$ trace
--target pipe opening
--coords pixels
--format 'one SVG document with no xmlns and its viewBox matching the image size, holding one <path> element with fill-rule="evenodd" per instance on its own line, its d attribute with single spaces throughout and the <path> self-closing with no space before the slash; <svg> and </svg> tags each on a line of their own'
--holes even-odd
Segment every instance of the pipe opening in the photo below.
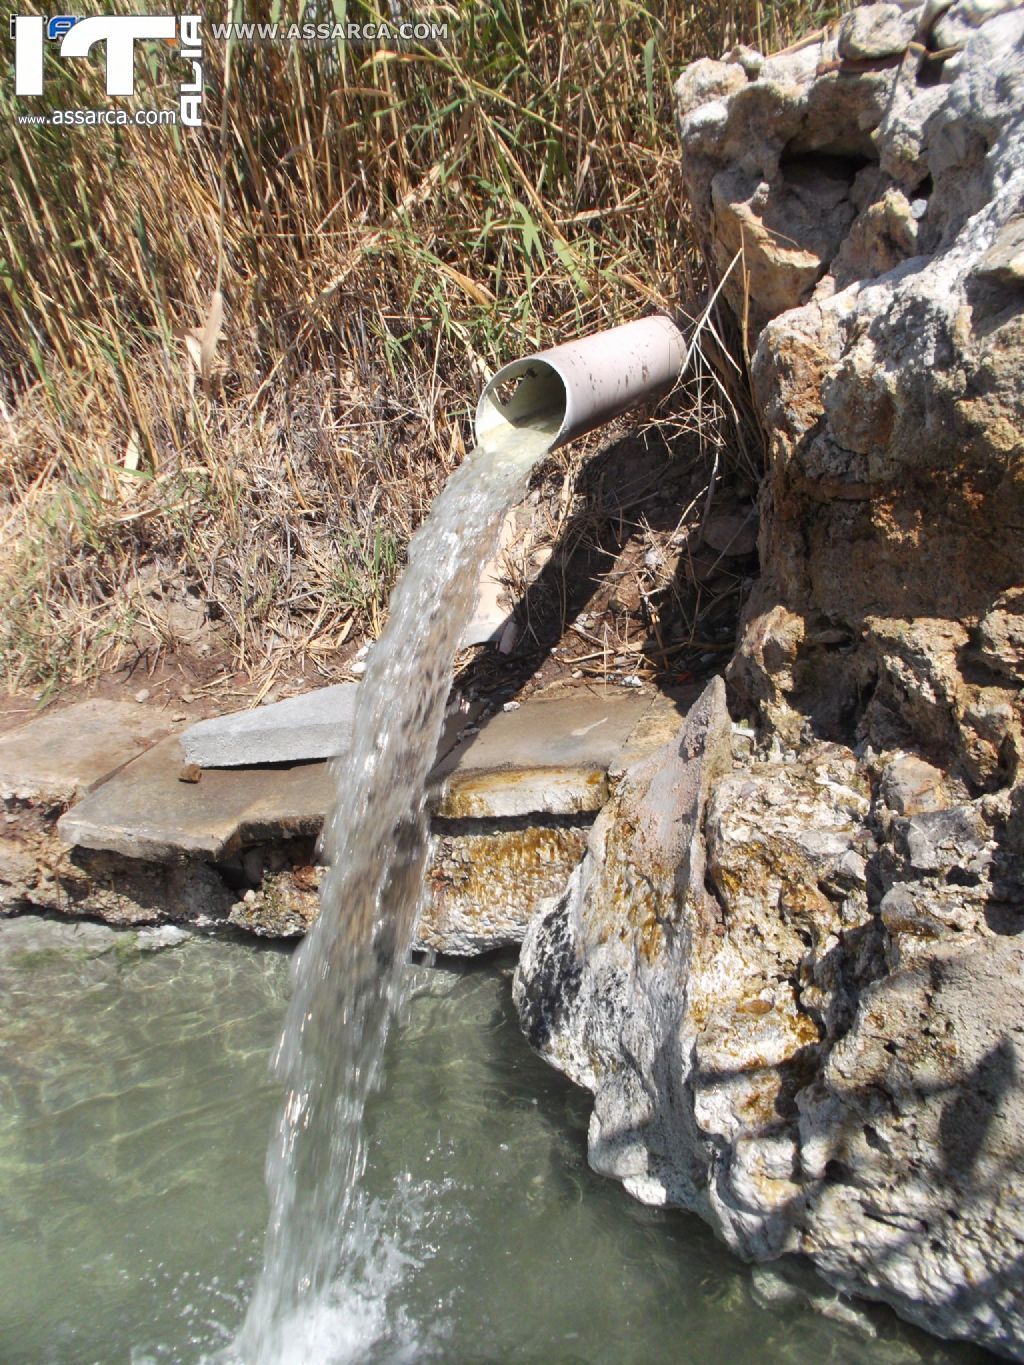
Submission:
<svg viewBox="0 0 1024 1365">
<path fill-rule="evenodd" d="M 480 445 L 487 445 L 510 430 L 528 430 L 556 437 L 564 425 L 568 402 L 567 387 L 562 377 L 552 365 L 534 356 L 507 364 L 493 376 L 482 393 L 476 415 L 476 436 Z"/>
<path fill-rule="evenodd" d="M 651 316 L 571 341 L 501 367 L 485 387 L 476 410 L 476 435 L 479 446 L 495 448 L 500 444 L 535 459 L 545 450 L 554 449 L 598 427 L 644 399 L 658 396 L 675 382 L 687 356 L 684 339 L 669 317 Z"/>
</svg>

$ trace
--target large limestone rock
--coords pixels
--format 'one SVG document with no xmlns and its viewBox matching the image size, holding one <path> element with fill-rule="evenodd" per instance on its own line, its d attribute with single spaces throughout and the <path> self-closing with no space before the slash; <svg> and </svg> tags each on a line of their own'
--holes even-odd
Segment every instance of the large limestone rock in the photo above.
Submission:
<svg viewBox="0 0 1024 1365">
<path fill-rule="evenodd" d="M 819 36 L 773 58 L 745 49 L 691 65 L 677 85 L 684 176 L 697 224 L 752 355 L 753 388 L 768 447 L 758 538 L 763 574 L 747 604 L 739 648 L 728 671 L 731 707 L 758 721 L 758 744 L 728 757 L 723 693 L 709 692 L 661 757 L 629 772 L 596 822 L 582 867 L 529 928 L 515 989 L 525 1031 L 536 1050 L 595 1093 L 589 1158 L 642 1199 L 698 1211 L 737 1253 L 757 1261 L 803 1255 L 839 1290 L 883 1300 L 923 1327 L 1024 1360 L 1024 708 L 1024 9 L 1000 0 L 861 5 Z"/>
<path fill-rule="evenodd" d="M 871 4 L 855 9 L 821 39 L 767 60 L 745 49 L 689 67 L 677 85 L 684 174 L 696 221 L 752 349 L 754 387 L 768 441 L 768 467 L 761 508 L 762 579 L 747 608 L 743 641 L 729 677 L 744 705 L 792 744 L 804 734 L 850 743 L 865 737 L 878 749 L 912 745 L 953 766 L 975 791 L 1000 789 L 1015 773 L 1022 752 L 1021 668 L 1024 499 L 1024 13 L 1019 5 L 962 0 L 954 5 Z"/>
<path fill-rule="evenodd" d="M 514 987 L 523 1027 L 533 1047 L 595 1096 L 588 1146 L 591 1164 L 648 1203 L 681 1205 L 702 1215 L 738 1254 L 757 1261 L 802 1254 L 839 1290 L 882 1299 L 925 1328 L 1024 1358 L 1024 974 L 1024 806 L 1018 794 L 961 801 L 938 770 L 913 755 L 895 755 L 868 767 L 843 745 L 817 744 L 789 762 L 732 759 L 721 684 L 706 693 L 672 744 L 628 773 L 594 826 L 587 855 L 561 898 L 548 904 L 529 929 Z"/>
<path fill-rule="evenodd" d="M 724 686 L 718 678 L 706 690 L 675 739 L 630 769 L 594 824 L 586 856 L 562 895 L 530 923 L 514 985 L 515 1001 L 530 1045 L 596 1097 L 589 1139 L 590 1160 L 595 1169 L 622 1179 L 630 1190 L 648 1202 L 702 1206 L 706 1173 L 694 1135 L 683 1037 L 690 1027 L 688 985 L 695 957 L 712 941 L 717 911 L 705 888 L 701 821 L 710 785 L 731 763 Z"/>
</svg>

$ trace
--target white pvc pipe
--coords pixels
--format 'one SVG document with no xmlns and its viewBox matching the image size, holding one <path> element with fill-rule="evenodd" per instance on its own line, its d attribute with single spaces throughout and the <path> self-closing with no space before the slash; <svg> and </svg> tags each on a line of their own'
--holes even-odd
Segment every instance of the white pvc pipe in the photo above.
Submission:
<svg viewBox="0 0 1024 1365">
<path fill-rule="evenodd" d="M 686 348 L 682 335 L 669 318 L 661 315 L 638 320 L 531 355 L 502 367 L 487 384 L 478 403 L 475 426 L 478 445 L 510 427 L 543 429 L 552 432 L 552 450 L 610 420 L 636 403 L 670 388 L 683 368 Z M 509 384 L 519 380 L 512 394 L 506 393 Z"/>
</svg>

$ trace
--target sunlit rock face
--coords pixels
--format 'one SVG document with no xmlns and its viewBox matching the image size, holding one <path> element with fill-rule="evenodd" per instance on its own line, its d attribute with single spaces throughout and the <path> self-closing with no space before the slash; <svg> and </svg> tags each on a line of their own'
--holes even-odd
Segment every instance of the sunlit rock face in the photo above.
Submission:
<svg viewBox="0 0 1024 1365">
<path fill-rule="evenodd" d="M 596 1096 L 590 1131 L 590 1161 L 599 1170 L 622 1179 L 633 1193 L 650 1203 L 702 1204 L 706 1179 L 704 1155 L 696 1139 L 682 1038 L 689 1030 L 695 960 L 713 944 L 717 909 L 704 884 L 704 851 L 699 826 L 712 780 L 730 767 L 729 724 L 721 679 L 714 680 L 692 711 L 678 737 L 628 772 L 594 824 L 586 856 L 562 895 L 534 918 L 528 930 L 515 983 L 516 1002 L 530 1045 Z"/>
<path fill-rule="evenodd" d="M 1024 590 L 1024 13 L 1020 6 L 963 0 L 953 5 L 862 5 L 816 40 L 773 58 L 744 49 L 689 67 L 677 85 L 684 177 L 705 245 L 751 350 L 755 395 L 768 446 L 759 541 L 763 575 L 750 596 L 726 689 L 709 691 L 661 754 L 628 772 L 595 822 L 584 863 L 530 924 L 515 987 L 523 1027 L 535 1049 L 595 1094 L 589 1159 L 640 1198 L 698 1211 L 741 1256 L 762 1260 L 802 1254 L 840 1290 L 886 1301 L 922 1327 L 1024 1359 L 1024 792 L 1021 774 Z M 731 733 L 726 707 L 756 724 L 755 735 Z"/>
<path fill-rule="evenodd" d="M 876 748 L 911 745 L 955 765 L 976 791 L 1005 786 L 1019 762 L 1024 500 L 1024 13 L 1019 6 L 962 2 L 951 6 L 866 5 L 846 16 L 825 39 L 767 60 L 745 50 L 688 67 L 676 85 L 685 177 L 695 216 L 753 354 L 753 379 L 769 447 L 762 510 L 762 579 L 748 606 L 743 641 L 730 678 L 743 705 L 793 740 L 803 731 L 846 743 L 867 737 Z"/>
<path fill-rule="evenodd" d="M 865 761 L 844 746 L 817 742 L 794 757 L 756 761 L 731 748 L 724 689 L 719 679 L 660 753 L 631 768 L 594 824 L 586 856 L 562 895 L 547 902 L 528 928 L 514 989 L 522 1025 L 534 1049 L 595 1096 L 588 1143 L 591 1164 L 647 1203 L 679 1205 L 703 1215 L 739 1255 L 758 1260 L 803 1253 L 839 1289 L 888 1301 L 904 1316 L 937 1333 L 974 1339 L 1010 1355 L 1024 1356 L 1024 1310 L 1020 1290 L 1024 1234 L 1024 950 L 1024 850 L 1020 793 L 960 801 L 938 769 L 908 755 Z"/>
</svg>

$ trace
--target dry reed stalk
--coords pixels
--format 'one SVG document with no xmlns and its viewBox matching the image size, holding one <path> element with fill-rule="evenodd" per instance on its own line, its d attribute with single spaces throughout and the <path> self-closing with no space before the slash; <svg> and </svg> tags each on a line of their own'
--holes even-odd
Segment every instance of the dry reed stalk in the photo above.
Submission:
<svg viewBox="0 0 1024 1365">
<path fill-rule="evenodd" d="M 469 440 L 468 415 L 483 371 L 518 351 L 623 320 L 653 305 L 702 314 L 707 277 L 680 199 L 670 82 L 686 61 L 742 40 L 775 45 L 834 17 L 806 5 L 616 0 L 497 0 L 483 7 L 435 7 L 451 28 L 447 47 L 394 52 L 236 46 L 229 55 L 207 38 L 208 70 L 224 69 L 223 89 L 208 85 L 204 129 L 66 129 L 18 124 L 10 88 L 0 94 L 0 140 L 8 173 L 0 225 L 0 520 L 5 526 L 0 666 L 8 687 L 50 688 L 167 648 L 198 647 L 182 622 L 195 617 L 199 644 L 262 681 L 300 666 L 328 679 L 338 674 L 331 652 L 344 628 L 352 644 L 379 627 L 405 542 Z M 695 373 L 678 399 L 676 421 L 718 459 L 756 466 L 757 442 L 723 322 L 706 312 Z M 47 105 L 104 105 L 100 63 L 50 64 Z M 169 107 L 179 78 L 172 62 L 140 54 L 136 105 Z M 273 0 L 276 18 L 300 20 L 300 0 Z M 269 19 L 272 0 L 253 0 L 246 19 Z M 373 17 L 374 6 L 349 3 L 348 18 Z"/>
</svg>

